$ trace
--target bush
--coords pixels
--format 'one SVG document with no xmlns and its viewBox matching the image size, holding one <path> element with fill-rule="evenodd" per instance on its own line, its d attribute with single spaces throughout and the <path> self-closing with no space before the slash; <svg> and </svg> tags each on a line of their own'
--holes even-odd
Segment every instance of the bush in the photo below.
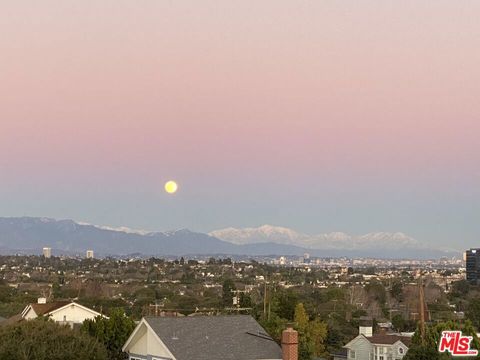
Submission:
<svg viewBox="0 0 480 360">
<path fill-rule="evenodd" d="M 93 338 L 85 334 L 80 333 L 67 326 L 59 325 L 53 322 L 42 319 L 26 321 L 13 325 L 0 327 L 0 359 L 19 360 L 107 360 L 107 352 L 105 348 Z"/>
<path fill-rule="evenodd" d="M 108 358 L 111 360 L 120 360 L 126 358 L 126 354 L 122 352 L 122 348 L 125 343 L 135 328 L 135 324 L 133 320 L 126 316 L 121 309 L 112 310 L 110 318 L 109 319 L 98 316 L 92 320 L 85 320 L 82 326 L 82 332 L 86 333 L 95 338 L 104 345 L 108 352 Z"/>
</svg>

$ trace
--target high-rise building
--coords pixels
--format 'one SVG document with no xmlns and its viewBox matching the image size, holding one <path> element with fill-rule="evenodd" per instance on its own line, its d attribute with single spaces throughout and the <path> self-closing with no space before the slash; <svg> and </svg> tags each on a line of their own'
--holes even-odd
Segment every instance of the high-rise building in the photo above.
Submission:
<svg viewBox="0 0 480 360">
<path fill-rule="evenodd" d="M 466 265 L 466 278 L 470 283 L 475 284 L 480 284 L 480 248 L 472 249 L 467 250 L 465 255 Z"/>
<path fill-rule="evenodd" d="M 303 259 L 303 263 L 307 264 L 310 263 L 310 254 L 308 253 L 304 253 Z"/>
<path fill-rule="evenodd" d="M 43 256 L 46 258 L 50 258 L 51 256 L 51 248 L 49 247 L 44 247 L 43 250 Z"/>
<path fill-rule="evenodd" d="M 86 253 L 86 258 L 89 259 L 93 259 L 94 257 L 94 251 L 92 250 L 87 250 Z"/>
</svg>

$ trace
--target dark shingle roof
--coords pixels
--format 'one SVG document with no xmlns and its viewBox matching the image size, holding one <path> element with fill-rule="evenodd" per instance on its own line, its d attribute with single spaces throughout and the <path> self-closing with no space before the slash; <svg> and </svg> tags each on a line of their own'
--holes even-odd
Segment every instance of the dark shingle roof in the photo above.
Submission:
<svg viewBox="0 0 480 360">
<path fill-rule="evenodd" d="M 400 340 L 403 343 L 407 346 L 409 346 L 411 342 L 411 338 L 403 336 L 386 334 L 376 334 L 370 337 L 365 337 L 373 344 L 379 344 L 392 345 L 398 341 Z"/>
<path fill-rule="evenodd" d="M 23 319 L 22 318 L 21 314 L 17 314 L 5 320 L 0 322 L 0 326 L 7 326 L 18 323 L 19 322 Z"/>
<path fill-rule="evenodd" d="M 36 303 L 30 304 L 37 315 L 37 316 L 41 316 L 49 313 L 62 307 L 71 303 L 71 301 L 56 301 L 51 303 L 41 304 Z"/>
<path fill-rule="evenodd" d="M 245 315 L 237 315 L 233 316 L 207 316 L 185 317 L 150 317 L 144 318 L 172 353 L 177 360 L 241 360 L 264 359 L 282 359 L 282 353 L 279 346 L 251 316 Z"/>
</svg>

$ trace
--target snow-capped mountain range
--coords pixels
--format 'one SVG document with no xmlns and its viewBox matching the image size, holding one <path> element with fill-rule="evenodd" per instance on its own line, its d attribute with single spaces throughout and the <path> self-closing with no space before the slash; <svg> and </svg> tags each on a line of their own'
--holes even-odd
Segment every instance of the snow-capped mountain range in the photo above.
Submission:
<svg viewBox="0 0 480 360">
<path fill-rule="evenodd" d="M 0 254 L 18 253 L 33 254 L 41 252 L 42 247 L 51 247 L 54 254 L 78 254 L 92 248 L 98 255 L 116 255 L 139 254 L 147 256 L 219 255 L 234 256 L 279 256 L 283 255 L 300 256 L 307 252 L 313 256 L 324 257 L 340 257 L 415 258 L 438 258 L 442 256 L 458 256 L 461 252 L 453 250 L 425 247 L 411 237 L 402 233 L 379 232 L 356 236 L 338 232 L 315 235 L 304 234 L 287 228 L 266 225 L 255 228 L 234 229 L 230 228 L 213 231 L 208 234 L 191 231 L 187 229 L 164 232 L 137 230 L 125 227 L 115 227 L 94 225 L 67 220 L 58 220 L 47 218 L 35 218 L 31 217 L 11 218 L 0 217 Z"/>
<path fill-rule="evenodd" d="M 299 246 L 314 249 L 350 249 L 348 250 L 360 249 L 364 250 L 369 249 L 387 248 L 390 250 L 410 248 L 420 248 L 421 246 L 417 240 L 401 232 L 374 232 L 362 235 L 352 235 L 341 232 L 334 232 L 323 234 L 310 235 L 298 232 L 288 228 L 269 225 L 265 225 L 255 228 L 227 228 L 210 232 L 209 235 L 225 241 L 240 245 L 259 243 L 273 243 Z"/>
</svg>

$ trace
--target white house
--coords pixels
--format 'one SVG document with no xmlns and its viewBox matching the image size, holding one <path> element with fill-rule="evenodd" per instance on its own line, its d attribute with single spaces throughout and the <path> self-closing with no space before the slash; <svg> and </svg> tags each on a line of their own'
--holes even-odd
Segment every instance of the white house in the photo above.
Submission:
<svg viewBox="0 0 480 360">
<path fill-rule="evenodd" d="M 18 320 L 28 320 L 43 316 L 51 318 L 54 321 L 58 323 L 67 324 L 73 327 L 74 325 L 83 323 L 87 319 L 93 319 L 97 316 L 105 317 L 98 312 L 71 301 L 58 301 L 47 303 L 44 298 L 40 298 L 37 303 L 30 304 L 26 306 Z"/>
<path fill-rule="evenodd" d="M 362 334 L 361 334 L 344 346 L 347 350 L 347 359 L 356 360 L 401 360 L 406 355 L 411 338 L 409 338 L 396 335 L 384 334 L 378 334 L 368 337 Z"/>
<path fill-rule="evenodd" d="M 205 316 L 183 317 L 146 317 L 141 320 L 123 347 L 123 351 L 129 354 L 129 360 L 264 360 L 282 360 L 282 349 L 250 315 L 233 315 L 231 316 Z M 297 351 L 297 344 L 289 342 L 287 346 L 295 346 L 295 355 Z M 294 356 L 285 356 L 284 359 L 297 360 Z"/>
<path fill-rule="evenodd" d="M 384 330 L 379 333 L 373 334 L 373 327 L 370 319 L 361 317 L 359 331 L 359 335 L 344 346 L 342 350 L 332 355 L 334 360 L 341 360 L 345 359 L 350 360 L 401 360 L 406 354 L 411 341 L 411 337 L 400 334 L 389 334 Z"/>
</svg>

